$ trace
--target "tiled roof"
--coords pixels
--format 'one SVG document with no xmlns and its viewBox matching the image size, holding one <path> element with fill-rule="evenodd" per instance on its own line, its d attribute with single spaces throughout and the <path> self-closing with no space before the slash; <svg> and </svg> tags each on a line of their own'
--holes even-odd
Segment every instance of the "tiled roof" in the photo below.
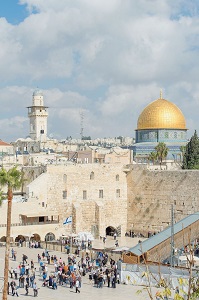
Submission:
<svg viewBox="0 0 199 300">
<path fill-rule="evenodd" d="M 12 145 L 1 140 L 0 141 L 0 146 L 12 146 Z"/>
</svg>

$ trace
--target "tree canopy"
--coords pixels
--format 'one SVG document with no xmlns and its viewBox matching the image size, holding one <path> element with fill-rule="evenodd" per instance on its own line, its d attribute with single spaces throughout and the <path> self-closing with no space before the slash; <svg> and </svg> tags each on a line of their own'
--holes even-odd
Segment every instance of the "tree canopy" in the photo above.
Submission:
<svg viewBox="0 0 199 300">
<path fill-rule="evenodd" d="M 199 138 L 197 134 L 196 129 L 193 135 L 190 140 L 186 146 L 186 149 L 183 158 L 183 163 L 182 168 L 185 169 L 199 169 Z"/>
<path fill-rule="evenodd" d="M 168 149 L 165 143 L 163 142 L 159 142 L 157 146 L 156 145 L 155 149 L 157 153 L 157 157 L 160 163 L 161 166 L 163 159 L 165 159 L 166 158 L 168 153 Z"/>
<path fill-rule="evenodd" d="M 0 171 L 0 182 L 1 186 L 7 186 L 7 187 L 12 189 L 16 189 L 20 187 L 22 183 L 22 174 L 18 169 L 17 171 L 17 167 L 15 166 L 7 171 L 6 169 L 2 168 Z"/>
</svg>

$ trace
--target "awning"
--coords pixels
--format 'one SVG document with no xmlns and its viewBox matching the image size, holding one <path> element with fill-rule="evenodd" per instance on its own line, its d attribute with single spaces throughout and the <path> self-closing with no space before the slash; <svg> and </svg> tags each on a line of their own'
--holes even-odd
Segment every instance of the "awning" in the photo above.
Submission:
<svg viewBox="0 0 199 300">
<path fill-rule="evenodd" d="M 22 216 L 29 217 L 27 218 L 36 217 L 34 218 L 39 217 L 49 217 L 53 216 L 52 213 L 44 212 L 38 212 L 36 213 L 29 213 L 26 215 L 27 214 L 20 215 Z M 53 217 L 57 217 L 59 216 L 55 216 Z"/>
</svg>

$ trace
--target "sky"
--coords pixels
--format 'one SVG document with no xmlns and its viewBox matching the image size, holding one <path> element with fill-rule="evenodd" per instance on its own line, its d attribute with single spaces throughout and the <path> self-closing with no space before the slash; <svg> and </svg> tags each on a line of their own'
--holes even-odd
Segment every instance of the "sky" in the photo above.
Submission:
<svg viewBox="0 0 199 300">
<path fill-rule="evenodd" d="M 26 108 L 32 104 L 32 94 L 37 87 L 43 91 L 45 105 L 49 107 L 48 128 L 48 135 L 58 139 L 63 139 L 69 136 L 80 139 L 81 125 L 81 115 L 83 115 L 83 135 L 95 138 L 125 136 L 134 137 L 138 117 L 146 105 L 158 98 L 162 88 L 164 98 L 173 102 L 181 109 L 186 119 L 188 131 L 188 137 L 192 135 L 195 129 L 199 132 L 199 0 L 193 0 L 91 0 L 8 0 L 0 2 L 0 122 L 1 132 L 0 139 L 9 142 L 29 135 L 29 121 Z"/>
</svg>

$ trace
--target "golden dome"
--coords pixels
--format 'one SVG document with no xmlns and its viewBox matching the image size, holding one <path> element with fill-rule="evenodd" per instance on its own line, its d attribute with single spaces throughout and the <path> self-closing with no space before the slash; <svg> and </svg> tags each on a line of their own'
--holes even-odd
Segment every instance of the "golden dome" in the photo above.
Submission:
<svg viewBox="0 0 199 300">
<path fill-rule="evenodd" d="M 138 118 L 137 127 L 138 130 L 147 129 L 186 129 L 186 122 L 182 112 L 181 111 L 176 105 L 167 100 L 161 98 L 161 95 L 160 98 L 147 105 Z"/>
</svg>

